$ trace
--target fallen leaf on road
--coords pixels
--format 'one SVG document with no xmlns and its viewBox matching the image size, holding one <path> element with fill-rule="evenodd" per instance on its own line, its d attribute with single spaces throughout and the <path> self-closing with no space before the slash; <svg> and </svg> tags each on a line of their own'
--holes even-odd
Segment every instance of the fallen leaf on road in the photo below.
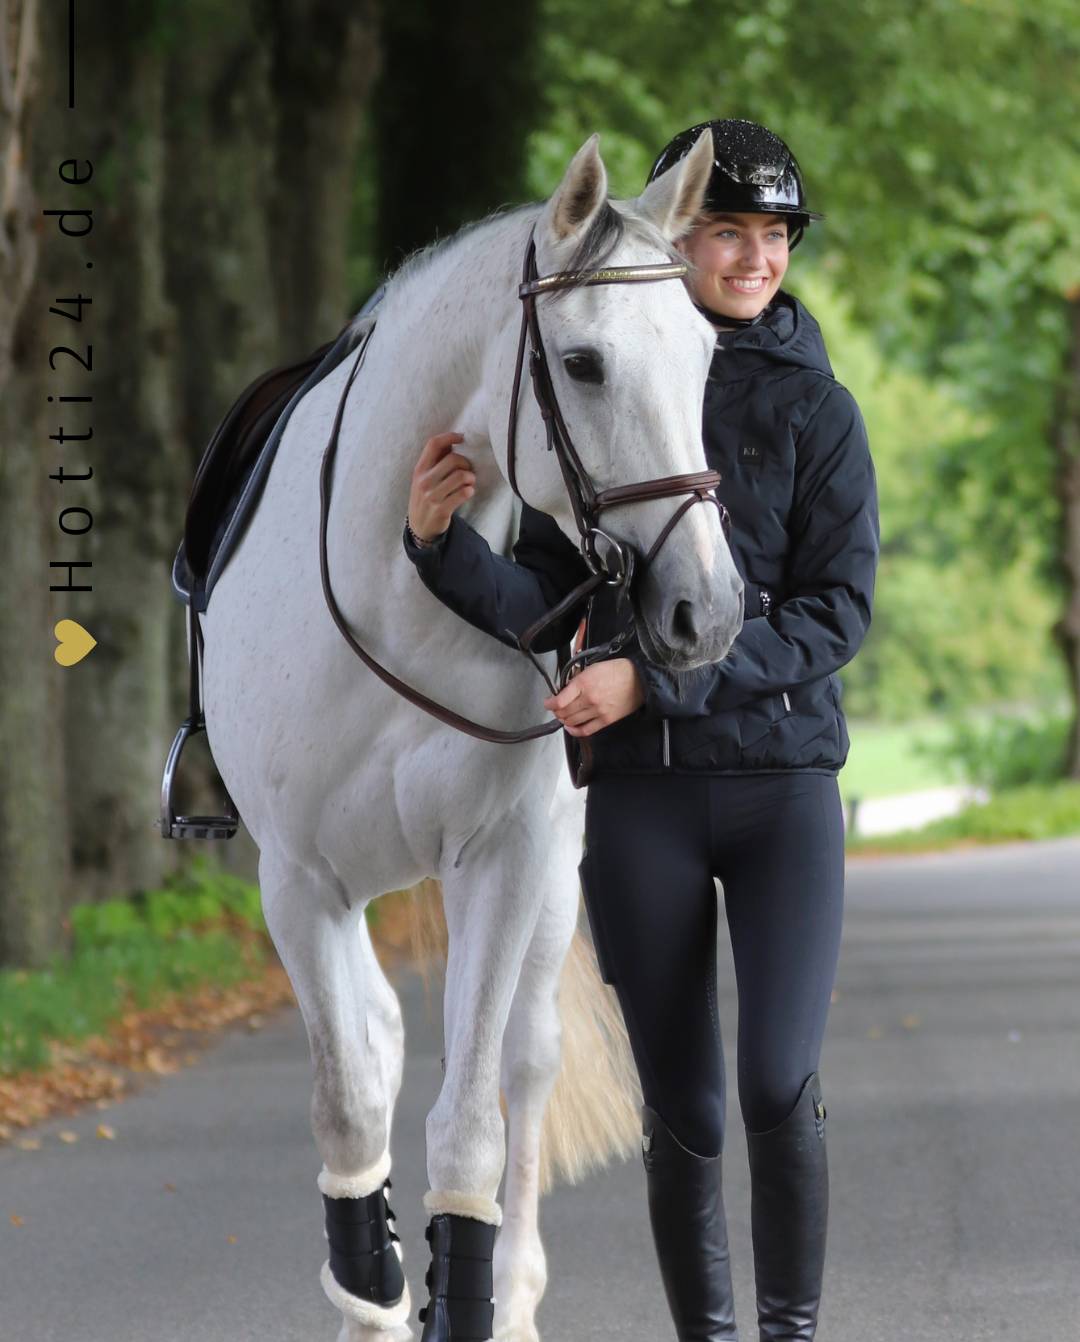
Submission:
<svg viewBox="0 0 1080 1342">
<path fill-rule="evenodd" d="M 901 1021 L 902 1026 L 906 1029 L 914 1029 L 921 1025 L 921 1017 L 913 1013 L 909 1013 L 904 1016 Z"/>
<path fill-rule="evenodd" d="M 15 1213 L 10 1216 L 10 1221 L 12 1225 L 18 1228 L 23 1226 L 24 1222 L 23 1218 Z"/>
<path fill-rule="evenodd" d="M 16 1141 L 16 1145 L 20 1150 L 27 1151 L 35 1151 L 41 1149 L 41 1140 L 37 1138 L 31 1138 L 21 1138 Z"/>
<path fill-rule="evenodd" d="M 98 1124 L 96 1131 L 96 1137 L 100 1139 L 109 1140 L 114 1140 L 116 1137 L 116 1132 L 112 1127 L 106 1124 Z"/>
<path fill-rule="evenodd" d="M 168 1182 L 163 1185 L 164 1191 L 172 1193 L 176 1191 L 176 1186 L 173 1184 Z"/>
<path fill-rule="evenodd" d="M 237 1235 L 231 1234 L 226 1237 L 228 1244 L 237 1244 Z"/>
<path fill-rule="evenodd" d="M 62 1130 L 57 1134 L 60 1141 L 66 1144 L 73 1144 L 79 1141 L 79 1134 L 70 1130 Z"/>
<path fill-rule="evenodd" d="M 156 1074 L 161 1075 L 171 1074 L 179 1070 L 179 1065 L 168 1057 L 163 1049 L 154 1047 L 147 1050 L 144 1059 L 147 1069 Z"/>
<path fill-rule="evenodd" d="M 884 1032 L 881 1027 L 873 1026 L 867 1032 L 867 1037 L 871 1039 L 879 1039 L 883 1037 Z"/>
</svg>

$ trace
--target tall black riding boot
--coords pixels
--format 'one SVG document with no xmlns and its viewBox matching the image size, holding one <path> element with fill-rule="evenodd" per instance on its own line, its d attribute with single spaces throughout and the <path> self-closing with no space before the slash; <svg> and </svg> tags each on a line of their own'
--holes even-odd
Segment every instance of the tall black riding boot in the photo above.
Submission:
<svg viewBox="0 0 1080 1342">
<path fill-rule="evenodd" d="M 808 1077 L 790 1114 L 778 1126 L 763 1132 L 747 1132 L 751 1185 L 751 1212 L 760 1342 L 810 1342 L 815 1336 L 824 1268 L 828 1206 L 828 1179 L 825 1136 L 825 1116 L 818 1072 Z"/>
<path fill-rule="evenodd" d="M 722 1190 L 722 1155 L 703 1158 L 682 1145 L 655 1110 L 642 1105 L 642 1150 L 647 1179 L 649 1213 L 663 1283 L 679 1342 L 737 1342 L 732 1285 Z"/>
<path fill-rule="evenodd" d="M 424 1279 L 430 1293 L 429 1303 L 418 1312 L 424 1325 L 421 1342 L 484 1342 L 492 1338 L 494 1304 L 492 1259 L 497 1226 L 468 1216 L 442 1212 L 433 1214 L 424 1234 L 431 1246 L 432 1260 Z"/>
</svg>

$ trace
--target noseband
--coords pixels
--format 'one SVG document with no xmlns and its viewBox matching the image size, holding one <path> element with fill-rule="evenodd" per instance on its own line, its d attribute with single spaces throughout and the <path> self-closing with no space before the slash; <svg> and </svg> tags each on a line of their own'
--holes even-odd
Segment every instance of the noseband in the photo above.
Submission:
<svg viewBox="0 0 1080 1342">
<path fill-rule="evenodd" d="M 518 292 L 522 302 L 522 323 L 509 413 L 506 478 L 519 498 L 515 467 L 516 420 L 526 341 L 530 344 L 529 368 L 535 396 L 545 424 L 548 450 L 555 451 L 579 531 L 581 551 L 591 575 L 517 639 L 518 645 L 536 667 L 554 695 L 556 688 L 531 649 L 534 639 L 545 628 L 605 584 L 618 588 L 617 600 L 628 597 L 635 568 L 634 548 L 599 528 L 598 519 L 607 507 L 687 494 L 644 557 L 643 568 L 648 566 L 684 512 L 699 500 L 716 504 L 726 533 L 731 527 L 726 509 L 713 492 L 721 477 L 711 470 L 657 478 L 597 491 L 583 466 L 568 431 L 554 391 L 537 320 L 536 298 L 539 294 L 578 285 L 657 281 L 685 276 L 687 266 L 673 263 L 555 273 L 540 278 L 536 271 L 534 235 L 530 237 Z M 320 471 L 320 572 L 325 602 L 344 640 L 365 665 L 395 692 L 440 721 L 478 739 L 505 745 L 535 739 L 562 729 L 558 718 L 515 732 L 491 728 L 475 722 L 434 701 L 391 673 L 358 643 L 333 595 L 328 566 L 327 535 L 333 466 L 347 397 L 374 330 L 373 325 L 365 336 L 340 397 Z M 611 655 L 628 640 L 634 628 L 630 625 L 606 644 L 582 650 L 559 667 L 559 689 L 584 664 Z"/>
<path fill-rule="evenodd" d="M 679 474 L 597 490 L 580 460 L 556 397 L 537 316 L 536 297 L 541 294 L 575 286 L 658 281 L 686 276 L 686 264 L 672 263 L 558 272 L 538 277 L 534 231 L 530 236 L 518 291 L 523 309 L 507 434 L 507 478 L 515 494 L 522 499 L 516 476 L 516 422 L 526 342 L 529 346 L 529 367 L 534 395 L 544 423 L 548 450 L 556 455 L 578 529 L 582 556 L 593 577 L 619 589 L 618 601 L 628 597 L 635 572 L 635 549 L 600 528 L 598 521 L 603 510 L 624 504 L 687 495 L 683 503 L 675 510 L 644 557 L 639 572 L 646 569 L 685 512 L 698 501 L 709 501 L 717 506 L 725 532 L 731 532 L 727 511 L 714 492 L 722 477 L 713 470 Z M 606 644 L 583 650 L 560 668 L 560 683 L 564 685 L 576 669 L 594 660 L 611 655 L 629 639 L 629 628 Z M 527 654 L 538 633 L 594 587 L 596 583 L 583 585 L 522 635 L 519 644 Z"/>
</svg>

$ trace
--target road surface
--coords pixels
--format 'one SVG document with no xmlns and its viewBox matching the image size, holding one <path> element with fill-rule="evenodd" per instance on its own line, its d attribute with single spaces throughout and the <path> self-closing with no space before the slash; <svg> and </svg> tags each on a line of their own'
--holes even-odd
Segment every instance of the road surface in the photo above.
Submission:
<svg viewBox="0 0 1080 1342">
<path fill-rule="evenodd" d="M 914 858 L 849 860 L 844 945 L 821 1069 L 828 1112 L 832 1210 L 819 1342 L 1031 1342 L 1080 1338 L 1080 839 Z M 317 1283 L 324 1252 L 315 1150 L 308 1129 L 309 1067 L 300 1019 L 290 1010 L 256 1034 L 228 1034 L 196 1067 L 153 1082 L 123 1105 L 43 1125 L 41 1150 L 0 1149 L 0 1339 L 8 1342 L 334 1342 L 337 1317 Z M 550 1196 L 541 1207 L 551 1280 L 538 1317 L 544 1342 L 669 1342 L 672 1336 L 648 1233 L 641 1162 L 635 1159 Z M 441 1081 L 438 1002 L 429 1016 L 419 979 L 400 975 L 409 1052 L 392 1149 L 395 1159 L 393 1200 L 416 1308 L 424 1301 L 423 1122 Z M 737 1305 L 744 1342 L 755 1339 L 745 1146 L 733 1086 L 729 1101 L 725 1175 Z M 720 1009 L 730 1076 L 736 1019 L 733 971 L 721 917 Z M 94 1139 L 102 1120 L 116 1129 L 115 1141 Z M 60 1128 L 79 1132 L 77 1145 L 60 1143 Z"/>
</svg>

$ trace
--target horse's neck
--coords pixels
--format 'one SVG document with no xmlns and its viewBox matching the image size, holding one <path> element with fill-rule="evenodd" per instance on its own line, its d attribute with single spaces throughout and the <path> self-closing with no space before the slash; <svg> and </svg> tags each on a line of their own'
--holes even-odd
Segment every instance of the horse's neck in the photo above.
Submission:
<svg viewBox="0 0 1080 1342">
<path fill-rule="evenodd" d="M 357 415 L 341 446 L 348 454 L 340 488 L 366 512 L 373 536 L 386 545 L 399 545 L 403 510 L 407 502 L 412 470 L 427 438 L 454 429 L 462 432 L 478 473 L 476 496 L 457 511 L 500 550 L 510 537 L 514 498 L 497 467 L 493 453 L 505 451 L 505 442 L 488 442 L 488 391 L 483 384 L 490 342 L 503 338 L 518 315 L 516 288 L 532 215 L 522 212 L 483 224 L 393 283 L 378 312 L 375 333 L 354 390 Z"/>
</svg>

